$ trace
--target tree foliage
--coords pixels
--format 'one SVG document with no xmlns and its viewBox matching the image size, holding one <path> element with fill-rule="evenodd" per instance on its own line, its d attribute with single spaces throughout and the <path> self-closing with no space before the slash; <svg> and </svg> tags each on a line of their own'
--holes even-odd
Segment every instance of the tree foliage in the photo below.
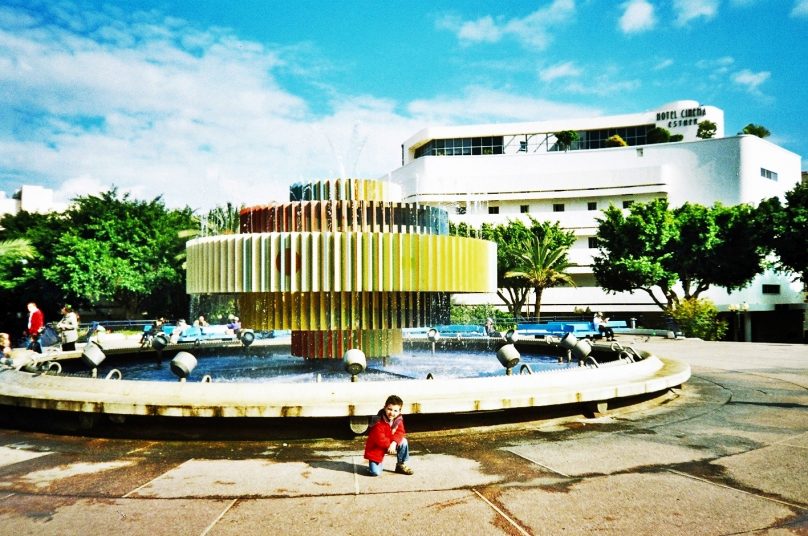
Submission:
<svg viewBox="0 0 808 536">
<path fill-rule="evenodd" d="M 24 212 L 3 218 L 3 238 L 26 238 L 38 252 L 29 262 L 17 270 L 15 291 L 55 308 L 66 301 L 82 307 L 94 307 L 100 305 L 116 305 L 122 307 L 129 318 L 145 313 L 160 314 L 183 314 L 187 307 L 184 272 L 175 259 L 185 242 L 177 236 L 177 230 L 190 227 L 192 220 L 191 209 L 168 210 L 159 197 L 149 201 L 137 201 L 112 189 L 101 194 L 75 198 L 66 212 L 35 216 Z"/>
<path fill-rule="evenodd" d="M 540 237 L 536 235 L 531 236 L 527 243 L 521 243 L 522 252 L 518 255 L 516 265 L 504 275 L 505 279 L 516 279 L 533 288 L 535 296 L 534 318 L 538 321 L 540 316 L 542 296 L 545 289 L 566 284 L 574 287 L 573 279 L 566 271 L 570 265 L 567 255 L 568 246 L 558 244 L 548 233 Z"/>
<path fill-rule="evenodd" d="M 670 140 L 671 135 L 669 130 L 659 127 L 654 127 L 647 132 L 647 143 L 651 144 L 666 143 Z"/>
<path fill-rule="evenodd" d="M 757 125 L 752 123 L 747 124 L 739 134 L 748 134 L 757 136 L 761 138 L 765 138 L 771 135 L 770 131 L 765 127 L 761 125 Z"/>
<path fill-rule="evenodd" d="M 606 210 L 599 222 L 598 236 L 599 252 L 593 259 L 593 270 L 598 283 L 608 292 L 645 291 L 662 310 L 672 311 L 682 299 L 697 298 L 713 284 L 730 290 L 744 287 L 761 271 L 765 252 L 761 244 L 762 234 L 753 215 L 753 209 L 747 205 L 726 207 L 719 204 L 709 207 L 687 203 L 676 209 L 669 209 L 667 200 L 661 199 L 645 203 L 634 203 L 627 216 L 619 209 L 613 206 Z"/>
<path fill-rule="evenodd" d="M 520 318 L 532 286 L 525 278 L 515 277 L 505 277 L 508 273 L 516 270 L 523 262 L 523 257 L 533 237 L 543 240 L 551 246 L 568 249 L 574 241 L 574 232 L 563 230 L 557 222 L 541 222 L 529 217 L 529 226 L 520 220 L 512 220 L 500 225 L 485 224 L 478 230 L 472 229 L 464 223 L 450 226 L 450 232 L 457 235 L 478 237 L 497 243 L 497 294 L 514 318 Z"/>
<path fill-rule="evenodd" d="M 575 141 L 579 140 L 580 137 L 577 131 L 569 130 L 556 132 L 554 134 L 560 147 L 565 151 L 569 150 L 572 146 Z"/>
<path fill-rule="evenodd" d="M 697 133 L 696 136 L 701 139 L 708 139 L 712 138 L 716 135 L 717 131 L 717 127 L 716 123 L 708 120 L 705 120 L 698 123 Z"/>
<path fill-rule="evenodd" d="M 798 183 L 792 190 L 785 194 L 786 204 L 782 204 L 779 198 L 773 198 L 762 201 L 758 208 L 758 218 L 761 228 L 767 229 L 766 242 L 778 258 L 776 265 L 781 270 L 794 273 L 799 281 L 803 283 L 804 288 L 808 292 L 808 183 Z"/>
</svg>

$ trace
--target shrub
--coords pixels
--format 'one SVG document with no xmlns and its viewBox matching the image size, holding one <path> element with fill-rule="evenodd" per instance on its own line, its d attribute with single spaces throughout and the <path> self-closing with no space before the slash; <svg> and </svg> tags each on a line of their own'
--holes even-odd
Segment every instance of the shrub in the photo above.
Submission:
<svg viewBox="0 0 808 536">
<path fill-rule="evenodd" d="M 718 319 L 718 310 L 711 300 L 690 298 L 680 302 L 670 313 L 679 326 L 687 337 L 696 337 L 705 340 L 720 340 L 727 331 L 727 322 Z"/>
<path fill-rule="evenodd" d="M 628 145 L 621 136 L 616 134 L 611 136 L 607 139 L 605 143 L 606 147 L 624 147 Z"/>
</svg>

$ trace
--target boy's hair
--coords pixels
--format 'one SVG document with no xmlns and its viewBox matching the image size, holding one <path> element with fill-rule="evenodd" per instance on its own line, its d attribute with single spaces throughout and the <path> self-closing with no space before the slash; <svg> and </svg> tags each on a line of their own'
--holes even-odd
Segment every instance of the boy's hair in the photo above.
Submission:
<svg viewBox="0 0 808 536">
<path fill-rule="evenodd" d="M 394 405 L 403 406 L 403 401 L 399 396 L 395 395 L 390 395 L 387 399 L 385 403 L 385 407 L 388 405 Z"/>
</svg>

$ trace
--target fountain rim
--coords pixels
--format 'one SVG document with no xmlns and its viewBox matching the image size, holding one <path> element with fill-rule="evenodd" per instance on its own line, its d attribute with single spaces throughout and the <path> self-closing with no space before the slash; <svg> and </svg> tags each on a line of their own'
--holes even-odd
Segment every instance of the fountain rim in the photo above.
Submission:
<svg viewBox="0 0 808 536">
<path fill-rule="evenodd" d="M 404 413 L 416 414 L 475 412 L 603 401 L 659 392 L 681 385 L 691 377 L 690 367 L 686 363 L 641 352 L 643 358 L 633 363 L 603 365 L 599 368 L 585 367 L 522 375 L 471 378 L 394 380 L 382 382 L 274 383 L 212 382 L 173 382 L 138 380 L 111 380 L 32 373 L 8 368 L 0 371 L 0 405 L 114 416 L 134 415 L 176 417 L 244 417 L 267 418 L 302 417 L 357 417 L 374 415 L 388 395 L 395 393 L 405 399 Z"/>
</svg>

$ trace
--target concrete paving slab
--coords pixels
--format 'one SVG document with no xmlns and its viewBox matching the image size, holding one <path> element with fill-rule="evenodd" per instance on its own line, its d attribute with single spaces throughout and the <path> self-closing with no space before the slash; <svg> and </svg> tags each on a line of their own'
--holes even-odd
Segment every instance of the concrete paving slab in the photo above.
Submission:
<svg viewBox="0 0 808 536">
<path fill-rule="evenodd" d="M 328 459 L 317 459 L 306 462 L 276 462 L 265 460 L 189 460 L 130 493 L 128 497 L 283 497 L 395 492 L 423 490 L 436 490 L 485 485 L 497 481 L 499 477 L 483 474 L 477 461 L 447 455 L 428 454 L 418 457 L 411 465 L 416 471 L 416 475 L 401 475 L 394 473 L 395 459 L 391 457 L 386 462 L 383 475 L 379 477 L 370 476 L 367 470 L 366 461 L 357 456 Z"/>
<path fill-rule="evenodd" d="M 738 491 L 669 473 L 657 474 L 628 474 L 593 478 L 558 489 L 505 489 L 497 499 L 517 521 L 526 526 L 535 534 L 590 534 L 594 533 L 644 535 L 701 535 L 734 534 L 761 529 L 792 519 L 796 511 L 786 506 Z"/>
<path fill-rule="evenodd" d="M 507 450 L 559 474 L 570 476 L 577 476 L 595 474 L 610 474 L 648 466 L 667 465 L 711 458 L 712 454 L 708 451 L 618 434 L 599 434 L 580 436 L 571 441 L 526 444 L 507 447 Z"/>
<path fill-rule="evenodd" d="M 0 467 L 14 464 L 48 455 L 51 452 L 42 452 L 27 450 L 19 448 L 14 448 L 3 446 L 0 449 Z"/>
<path fill-rule="evenodd" d="M 0 503 L 0 534 L 19 536 L 62 536 L 76 534 L 84 536 L 106 536 L 123 533 L 128 536 L 183 535 L 200 535 L 223 514 L 232 501 L 224 500 L 175 500 L 169 501 L 110 499 L 81 499 L 47 496 L 13 495 Z"/>
<path fill-rule="evenodd" d="M 797 446 L 785 443 L 781 443 L 756 450 L 724 458 L 714 463 L 727 469 L 727 477 L 750 489 L 756 490 L 808 508 L 808 453 L 803 446 Z"/>
<path fill-rule="evenodd" d="M 46 469 L 31 472 L 20 476 L 18 480 L 21 484 L 41 489 L 50 487 L 53 482 L 76 477 L 82 477 L 88 475 L 96 474 L 132 465 L 135 462 L 131 460 L 117 460 L 119 461 L 99 462 L 81 462 L 63 465 Z M 0 487 L 10 487 L 12 483 L 8 482 L 1 482 Z"/>
<path fill-rule="evenodd" d="M 504 520 L 471 490 L 451 490 L 426 493 L 407 493 L 329 497 L 295 498 L 268 500 L 241 500 L 209 531 L 209 536 L 264 536 L 268 534 L 283 534 L 289 536 L 308 536 L 319 534 L 365 536 L 377 536 L 381 534 L 408 535 L 515 534 Z"/>
<path fill-rule="evenodd" d="M 129 497 L 157 497 L 164 498 L 187 497 L 290 496 L 352 494 L 356 489 L 353 465 L 349 462 L 339 462 L 339 467 L 330 468 L 314 467 L 306 462 L 279 463 L 266 460 L 194 460 L 185 462 L 131 493 Z"/>
</svg>

